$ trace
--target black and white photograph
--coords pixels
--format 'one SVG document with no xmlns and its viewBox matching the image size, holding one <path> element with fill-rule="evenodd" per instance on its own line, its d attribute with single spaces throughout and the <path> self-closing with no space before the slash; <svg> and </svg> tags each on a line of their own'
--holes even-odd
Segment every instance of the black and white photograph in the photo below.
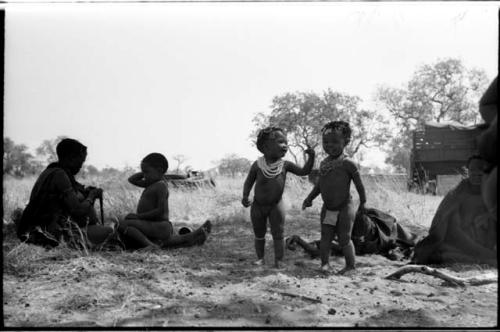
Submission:
<svg viewBox="0 0 500 332">
<path fill-rule="evenodd" d="M 65 1 L 12 1 L 0 3 L 3 36 L 3 232 L 2 329 L 177 329 L 389 328 L 393 329 L 498 328 L 497 194 L 497 134 L 500 1 L 289 1 Z"/>
</svg>

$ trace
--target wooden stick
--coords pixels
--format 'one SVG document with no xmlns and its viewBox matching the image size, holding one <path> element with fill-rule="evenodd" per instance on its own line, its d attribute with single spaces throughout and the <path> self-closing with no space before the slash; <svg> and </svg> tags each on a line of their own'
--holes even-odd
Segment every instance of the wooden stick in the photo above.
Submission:
<svg viewBox="0 0 500 332">
<path fill-rule="evenodd" d="M 319 299 L 317 299 L 302 295 L 288 292 L 285 292 L 273 289 L 268 289 L 269 292 L 272 292 L 277 293 L 284 296 L 287 296 L 295 298 L 301 298 L 299 299 L 310 301 L 314 303 L 321 303 L 323 302 Z"/>
<path fill-rule="evenodd" d="M 407 265 L 402 267 L 396 271 L 387 276 L 386 275 L 386 279 L 391 279 L 396 280 L 401 278 L 404 274 L 411 273 L 421 273 L 433 276 L 444 280 L 456 285 L 462 286 L 466 286 L 466 284 L 475 285 L 480 285 L 498 282 L 498 277 L 495 273 L 490 273 L 483 275 L 476 276 L 464 278 L 457 277 L 427 266 L 421 265 Z"/>
</svg>

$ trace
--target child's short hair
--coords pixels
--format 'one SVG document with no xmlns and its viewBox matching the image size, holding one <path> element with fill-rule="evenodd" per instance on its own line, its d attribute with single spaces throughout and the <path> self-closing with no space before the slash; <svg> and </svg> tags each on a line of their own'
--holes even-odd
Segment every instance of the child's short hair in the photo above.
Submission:
<svg viewBox="0 0 500 332">
<path fill-rule="evenodd" d="M 69 158 L 83 154 L 87 153 L 87 147 L 75 139 L 65 138 L 58 143 L 56 147 L 56 153 L 59 160 Z"/>
<path fill-rule="evenodd" d="M 346 146 L 350 141 L 352 132 L 348 122 L 342 121 L 333 121 L 328 123 L 323 127 L 321 131 L 323 135 L 327 134 L 333 131 L 337 131 L 341 133 L 345 141 Z"/>
<path fill-rule="evenodd" d="M 144 157 L 141 163 L 145 163 L 155 168 L 160 168 L 163 173 L 166 173 L 168 169 L 168 161 L 164 155 L 160 153 L 151 153 Z"/>
<path fill-rule="evenodd" d="M 257 136 L 257 139 L 256 144 L 257 148 L 260 152 L 264 153 L 263 149 L 265 142 L 269 139 L 273 139 L 274 137 L 274 132 L 280 131 L 284 134 L 285 134 L 283 129 L 282 129 L 278 127 L 270 126 L 260 130 Z"/>
</svg>

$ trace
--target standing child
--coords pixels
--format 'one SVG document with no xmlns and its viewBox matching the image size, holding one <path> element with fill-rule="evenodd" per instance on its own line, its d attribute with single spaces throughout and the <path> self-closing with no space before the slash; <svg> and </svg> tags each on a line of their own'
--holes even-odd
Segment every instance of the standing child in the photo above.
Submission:
<svg viewBox="0 0 500 332">
<path fill-rule="evenodd" d="M 166 180 L 164 176 L 168 168 L 168 161 L 161 153 L 151 153 L 144 158 L 141 163 L 141 172 L 131 175 L 128 181 L 132 184 L 145 189 L 144 190 L 139 200 L 136 213 L 130 213 L 120 222 L 118 230 L 124 240 L 127 247 L 138 248 L 158 249 L 162 247 L 188 246 L 204 243 L 211 228 L 210 220 L 206 222 L 196 231 L 181 235 L 177 235 L 173 234 L 173 227 L 169 219 L 169 211 L 168 198 L 169 194 Z"/>
<path fill-rule="evenodd" d="M 360 201 L 359 210 L 363 212 L 366 199 L 365 190 L 355 163 L 346 157 L 343 151 L 346 145 L 351 141 L 351 129 L 348 123 L 343 121 L 334 121 L 325 125 L 322 130 L 322 137 L 323 147 L 328 156 L 321 162 L 319 172 L 319 180 L 303 203 L 303 209 L 312 206 L 312 202 L 320 193 L 324 203 L 321 212 L 321 235 L 320 246 L 321 270 L 327 272 L 331 270 L 329 263 L 330 247 L 336 231 L 338 240 L 345 258 L 346 266 L 338 273 L 343 274 L 347 271 L 355 269 L 355 249 L 351 237 L 356 211 L 354 207 L 350 193 L 350 185 L 352 179 L 358 192 Z"/>
<path fill-rule="evenodd" d="M 275 127 L 268 127 L 259 132 L 256 144 L 259 151 L 264 155 L 253 163 L 244 184 L 242 204 L 246 207 L 251 206 L 251 217 L 255 238 L 255 248 L 257 256 L 256 265 L 264 265 L 265 236 L 267 229 L 267 220 L 269 220 L 274 245 L 275 257 L 275 267 L 280 268 L 284 254 L 284 230 L 285 212 L 282 199 L 287 172 L 302 176 L 310 174 L 314 161 L 314 149 L 308 148 L 305 152 L 310 156 L 302 169 L 293 163 L 282 159 L 288 150 L 287 139 L 282 129 Z M 249 199 L 249 194 L 254 182 L 255 184 L 253 204 Z"/>
</svg>

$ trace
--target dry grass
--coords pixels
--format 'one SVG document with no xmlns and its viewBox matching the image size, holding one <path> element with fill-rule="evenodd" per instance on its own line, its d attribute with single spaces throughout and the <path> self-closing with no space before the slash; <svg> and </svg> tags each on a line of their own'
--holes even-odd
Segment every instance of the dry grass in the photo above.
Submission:
<svg viewBox="0 0 500 332">
<path fill-rule="evenodd" d="M 240 205 L 243 178 L 233 178 L 219 177 L 216 188 L 203 188 L 195 190 L 181 188 L 171 189 L 170 200 L 170 216 L 176 226 L 197 225 L 209 218 L 217 223 L 226 222 L 228 227 L 227 233 L 235 232 L 239 225 L 244 227 L 246 232 L 250 232 L 249 211 Z M 15 209 L 21 207 L 28 201 L 31 188 L 36 178 L 17 179 L 4 177 L 4 266 L 9 272 L 29 273 L 36 269 L 36 262 L 56 257 L 70 260 L 75 257 L 88 256 L 88 250 L 74 251 L 65 245 L 48 252 L 40 248 L 20 243 L 14 237 L 10 216 Z M 394 215 L 399 221 L 412 230 L 420 232 L 429 226 L 433 215 L 442 197 L 420 195 L 406 191 L 404 178 L 387 175 L 388 176 L 366 176 L 364 180 L 370 205 Z M 320 198 L 316 199 L 312 208 L 301 212 L 301 203 L 311 189 L 310 183 L 294 176 L 288 176 L 284 197 L 289 215 L 287 221 L 287 234 L 299 234 L 309 237 L 319 233 L 314 223 L 322 203 Z M 105 191 L 104 200 L 105 220 L 119 218 L 134 210 L 142 190 L 129 184 L 123 179 L 107 179 L 93 178 L 86 181 L 87 185 L 100 185 Z M 353 188 L 352 195 L 357 202 L 357 194 Z M 310 220 L 315 226 L 311 227 Z"/>
<path fill-rule="evenodd" d="M 176 228 L 187 225 L 195 227 L 210 218 L 214 223 L 213 233 L 204 246 L 157 252 L 79 252 L 62 245 L 50 251 L 31 245 L 21 244 L 14 236 L 9 218 L 13 210 L 27 201 L 34 179 L 17 180 L 4 178 L 4 321 L 6 326 L 145 326 L 213 325 L 222 326 L 289 325 L 293 324 L 316 326 L 313 313 L 326 316 L 322 324 L 331 324 L 334 317 L 327 314 L 323 304 L 312 308 L 309 303 L 294 302 L 272 293 L 267 288 L 278 288 L 284 290 L 302 285 L 303 295 L 310 297 L 315 290 L 321 294 L 325 292 L 325 288 L 318 287 L 318 283 L 327 283 L 324 287 L 331 288 L 328 280 L 319 279 L 310 262 L 303 259 L 300 252 L 287 252 L 288 259 L 302 264 L 290 264 L 286 271 L 278 273 L 271 269 L 255 270 L 248 264 L 254 259 L 253 236 L 249 219 L 249 210 L 240 206 L 243 178 L 217 178 L 217 188 L 187 189 L 171 189 L 170 198 L 171 218 Z M 389 176 L 365 179 L 369 201 L 369 205 L 393 214 L 400 222 L 414 231 L 425 232 L 442 197 L 424 196 L 406 192 L 404 180 Z M 287 207 L 286 236 L 298 234 L 310 239 L 319 239 L 319 213 L 321 198 L 315 201 L 313 207 L 305 211 L 301 210 L 302 201 L 312 187 L 307 181 L 289 175 L 284 197 Z M 84 183 L 102 186 L 105 191 L 104 207 L 106 219 L 119 217 L 134 211 L 141 190 L 126 183 L 125 177 L 118 179 L 90 179 Z M 395 264 L 382 258 L 360 258 L 361 270 L 365 265 L 367 275 L 383 280 L 384 269 L 380 264 Z M 364 318 L 357 314 L 335 323 L 350 326 Z M 345 299 L 346 306 L 363 302 L 373 298 L 361 295 L 358 299 Z M 272 241 L 268 241 L 266 251 L 272 260 Z M 391 305 L 380 285 L 382 302 Z M 380 311 L 374 307 L 374 315 Z M 336 300 L 345 298 L 340 294 Z M 365 275 L 358 282 L 364 282 Z M 286 312 L 278 315 L 279 310 Z"/>
</svg>

